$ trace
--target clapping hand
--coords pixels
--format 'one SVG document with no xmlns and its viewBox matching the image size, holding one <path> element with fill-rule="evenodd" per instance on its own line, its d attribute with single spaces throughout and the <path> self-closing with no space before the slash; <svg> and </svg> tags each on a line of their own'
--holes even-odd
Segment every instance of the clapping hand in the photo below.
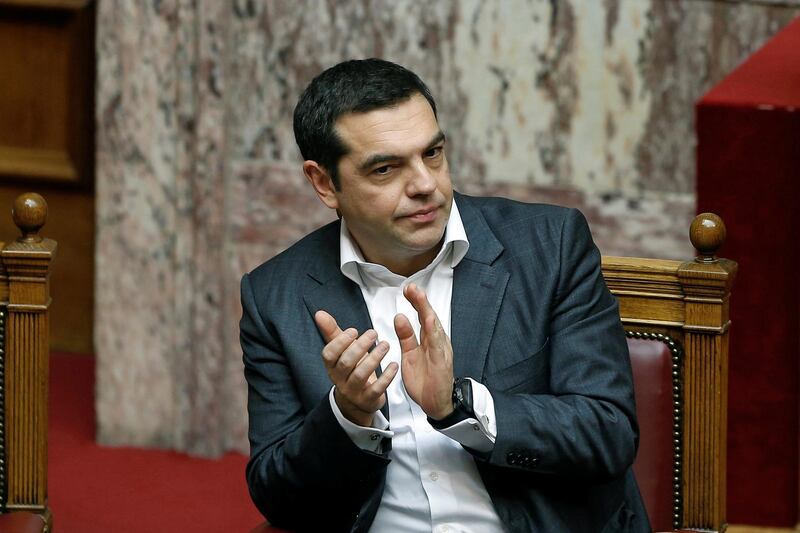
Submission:
<svg viewBox="0 0 800 533">
<path fill-rule="evenodd" d="M 404 295 L 417 312 L 420 325 L 420 338 L 418 342 L 408 318 L 402 314 L 395 315 L 394 326 L 400 343 L 402 363 L 402 378 L 408 394 L 423 410 L 431 418 L 441 420 L 453 411 L 452 395 L 453 385 L 453 353 L 451 343 L 423 290 L 414 284 L 409 284 L 404 290 Z"/>
<path fill-rule="evenodd" d="M 385 391 L 399 370 L 397 363 L 390 363 L 379 378 L 375 372 L 384 356 L 388 353 L 389 345 L 386 341 L 377 342 L 377 333 L 371 329 L 359 336 L 356 330 L 352 328 L 342 331 L 332 316 L 325 311 L 319 310 L 314 317 L 318 328 L 327 344 L 322 351 L 322 357 L 329 376 L 335 386 L 334 398 L 343 415 L 352 422 L 364 427 L 371 427 L 376 410 L 380 409 L 386 401 Z"/>
</svg>

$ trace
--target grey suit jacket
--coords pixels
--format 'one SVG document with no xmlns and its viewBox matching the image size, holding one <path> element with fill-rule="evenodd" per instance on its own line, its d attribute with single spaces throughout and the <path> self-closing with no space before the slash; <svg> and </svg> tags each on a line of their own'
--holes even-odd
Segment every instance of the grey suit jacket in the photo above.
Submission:
<svg viewBox="0 0 800 533">
<path fill-rule="evenodd" d="M 497 512 L 509 531 L 564 532 L 649 531 L 648 520 L 630 468 L 636 453 L 638 437 L 629 358 L 617 307 L 602 278 L 599 255 L 584 218 L 577 210 L 492 198 L 455 196 L 470 243 L 468 254 L 454 270 L 451 328 L 455 376 L 471 377 L 485 384 L 494 398 L 497 421 L 497 439 L 493 450 L 485 455 L 470 449 Z M 335 222 L 316 231 L 245 276 L 242 281 L 243 315 L 240 328 L 248 390 L 251 454 L 246 474 L 253 501 L 273 525 L 292 530 L 335 531 L 367 531 L 381 499 L 391 441 L 386 439 L 382 453 L 369 453 L 355 446 L 334 418 L 327 396 L 332 385 L 319 356 L 324 342 L 313 321 L 314 312 L 323 308 L 335 317 L 342 328 L 354 327 L 361 333 L 372 326 L 359 287 L 341 274 L 339 267 L 339 222 Z"/>
</svg>

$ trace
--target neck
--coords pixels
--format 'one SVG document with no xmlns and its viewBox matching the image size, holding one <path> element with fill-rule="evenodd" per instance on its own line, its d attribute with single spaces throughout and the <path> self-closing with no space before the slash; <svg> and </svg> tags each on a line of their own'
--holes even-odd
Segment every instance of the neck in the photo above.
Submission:
<svg viewBox="0 0 800 533">
<path fill-rule="evenodd" d="M 352 241 L 358 246 L 367 262 L 382 265 L 395 274 L 408 277 L 423 269 L 429 265 L 439 252 L 443 244 L 444 237 L 432 248 L 424 252 L 417 254 L 410 254 L 401 256 L 383 257 L 369 253 L 360 246 L 350 233 Z"/>
<path fill-rule="evenodd" d="M 441 240 L 435 247 L 425 253 L 408 258 L 402 261 L 398 261 L 392 264 L 390 261 L 384 261 L 380 263 L 392 272 L 405 277 L 409 277 L 423 269 L 429 265 L 440 251 L 442 244 Z"/>
</svg>

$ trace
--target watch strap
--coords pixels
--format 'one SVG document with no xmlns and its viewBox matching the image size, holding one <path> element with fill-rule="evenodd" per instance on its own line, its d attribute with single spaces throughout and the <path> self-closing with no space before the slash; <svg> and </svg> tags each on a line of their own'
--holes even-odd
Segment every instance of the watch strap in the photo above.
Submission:
<svg viewBox="0 0 800 533">
<path fill-rule="evenodd" d="M 454 410 L 449 415 L 442 419 L 438 420 L 427 417 L 428 422 L 433 428 L 438 430 L 450 427 L 464 420 L 472 418 L 476 418 L 473 407 L 472 394 L 472 382 L 467 378 L 456 378 L 454 381 L 452 398 Z"/>
</svg>

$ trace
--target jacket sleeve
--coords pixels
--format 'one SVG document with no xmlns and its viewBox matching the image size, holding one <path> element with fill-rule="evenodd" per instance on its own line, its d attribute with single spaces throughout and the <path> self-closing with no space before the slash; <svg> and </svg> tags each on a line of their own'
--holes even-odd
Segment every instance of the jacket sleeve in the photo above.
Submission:
<svg viewBox="0 0 800 533">
<path fill-rule="evenodd" d="M 249 276 L 244 275 L 241 285 L 242 318 L 240 322 L 240 334 L 248 393 L 249 435 L 251 451 L 246 473 L 251 496 L 256 506 L 273 525 L 292 530 L 348 530 L 355 521 L 363 503 L 380 487 L 388 460 L 386 453 L 378 454 L 362 450 L 355 445 L 336 420 L 327 396 L 310 410 L 305 409 L 298 392 L 298 387 L 281 340 L 301 333 L 297 331 L 278 331 L 275 323 L 260 314 Z M 308 353 L 310 359 L 320 355 Z"/>
<path fill-rule="evenodd" d="M 607 289 L 600 269 L 600 255 L 592 240 L 587 223 L 578 210 L 569 210 L 563 221 L 558 252 L 558 277 L 550 308 L 540 312 L 549 312 L 549 339 L 535 357 L 547 358 L 549 370 L 549 389 L 546 394 L 522 388 L 511 391 L 489 388 L 494 401 L 497 420 L 497 438 L 491 454 L 474 453 L 478 459 L 499 467 L 555 475 L 606 479 L 621 477 L 633 462 L 638 442 L 632 379 L 627 345 L 618 312 L 617 302 Z"/>
</svg>

